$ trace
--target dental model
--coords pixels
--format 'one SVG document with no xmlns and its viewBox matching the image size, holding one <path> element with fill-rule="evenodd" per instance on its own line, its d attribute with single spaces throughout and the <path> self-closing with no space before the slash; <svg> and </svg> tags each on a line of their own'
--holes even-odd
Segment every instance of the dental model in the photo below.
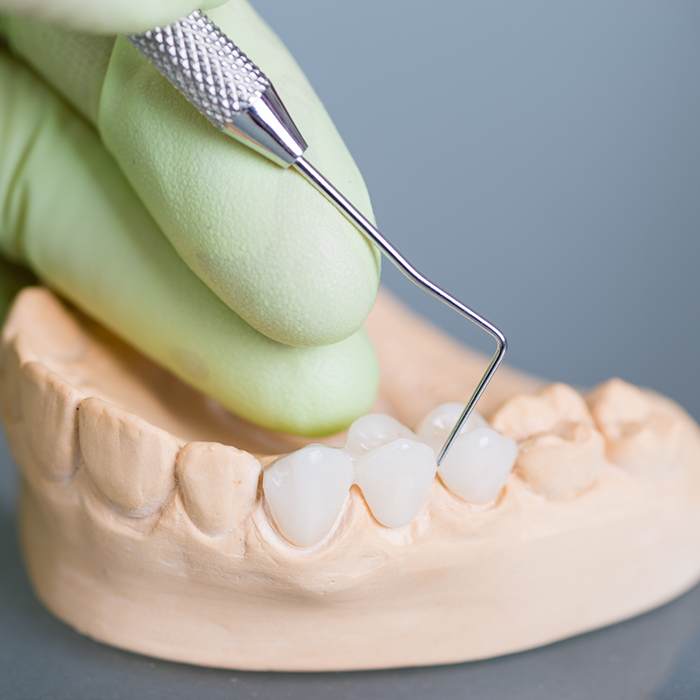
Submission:
<svg viewBox="0 0 700 700">
<path fill-rule="evenodd" d="M 696 583 L 700 575 L 700 431 L 684 411 L 668 399 L 613 379 L 585 396 L 563 384 L 546 385 L 506 367 L 500 370 L 439 469 L 436 454 L 464 405 L 454 400 L 469 394 L 484 362 L 382 294 L 367 324 L 382 364 L 382 384 L 375 412 L 358 419 L 345 434 L 313 444 L 246 424 L 152 363 L 43 289 L 33 288 L 19 295 L 3 334 L 0 396 L 10 452 L 21 469 L 20 532 L 25 562 L 36 594 L 53 613 L 80 631 L 106 643 L 166 659 L 238 669 L 333 670 L 451 663 L 528 649 L 621 620 L 664 603 Z"/>
</svg>

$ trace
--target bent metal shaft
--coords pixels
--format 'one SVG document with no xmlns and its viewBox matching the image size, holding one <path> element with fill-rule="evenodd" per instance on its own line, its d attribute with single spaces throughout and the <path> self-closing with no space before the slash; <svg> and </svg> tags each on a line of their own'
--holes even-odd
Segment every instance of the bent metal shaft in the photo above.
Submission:
<svg viewBox="0 0 700 700">
<path fill-rule="evenodd" d="M 439 452 L 437 464 L 442 462 L 502 361 L 507 351 L 507 340 L 498 328 L 420 273 L 376 228 L 371 222 L 304 158 L 307 145 L 271 83 L 257 66 L 199 9 L 186 17 L 166 26 L 128 37 L 131 42 L 182 95 L 215 127 L 266 157 L 280 167 L 295 169 L 346 216 L 402 273 L 423 290 L 435 297 L 491 335 L 496 340 L 497 349 L 450 434 Z"/>
</svg>

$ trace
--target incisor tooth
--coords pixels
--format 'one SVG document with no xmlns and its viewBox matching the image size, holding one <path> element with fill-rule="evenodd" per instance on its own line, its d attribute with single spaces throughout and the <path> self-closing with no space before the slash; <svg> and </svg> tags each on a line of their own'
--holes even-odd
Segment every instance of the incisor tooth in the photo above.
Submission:
<svg viewBox="0 0 700 700">
<path fill-rule="evenodd" d="M 312 546 L 324 538 L 330 531 L 338 517 L 353 481 L 354 467 L 350 457 L 341 450 L 314 443 L 277 460 L 263 473 L 263 490 L 266 502 L 279 531 L 290 541 L 302 547 Z"/>
<path fill-rule="evenodd" d="M 538 434 L 521 443 L 516 466 L 517 471 L 535 492 L 552 499 L 571 497 L 593 485 L 600 478 L 605 462 L 605 445 L 602 435 L 591 426 L 579 423 L 561 424 L 557 433 Z"/>
<path fill-rule="evenodd" d="M 427 414 L 421 422 L 417 432 L 418 438 L 433 448 L 436 453 L 440 450 L 464 410 L 466 404 L 455 402 L 451 402 L 440 405 Z M 488 428 L 488 423 L 478 412 L 474 410 L 458 435 L 463 435 L 478 428 Z"/>
<path fill-rule="evenodd" d="M 596 423 L 606 440 L 606 453 L 609 459 L 635 477 L 652 486 L 658 485 L 674 473 L 679 465 L 684 442 L 684 426 L 677 416 L 665 410 L 662 404 L 636 387 L 618 379 L 613 379 L 595 389 L 589 396 L 589 404 Z"/>
<path fill-rule="evenodd" d="M 175 488 L 175 464 L 180 445 L 170 434 L 153 426 L 135 415 L 124 411 L 97 398 L 87 398 L 79 405 L 79 431 L 80 445 L 86 469 L 96 487 L 106 499 L 127 514 L 137 517 L 146 515 L 157 509 Z"/>
<path fill-rule="evenodd" d="M 517 444 L 512 440 L 505 438 L 495 431 L 487 427 L 480 427 L 458 436 L 439 468 L 437 473 L 447 488 L 466 501 L 476 503 L 487 503 L 496 499 L 503 488 L 514 465 L 518 452 Z"/>
<path fill-rule="evenodd" d="M 424 443 L 402 438 L 379 447 L 367 453 L 357 461 L 356 481 L 374 517 L 383 525 L 390 527 L 400 527 L 408 524 L 418 515 L 426 500 L 436 473 L 436 459 L 434 451 Z"/>
<path fill-rule="evenodd" d="M 182 447 L 177 458 L 177 466 L 179 481 L 187 511 L 194 524 L 204 533 L 213 536 L 228 534 L 241 524 L 249 513 L 256 499 L 261 463 L 250 454 L 218 443 L 192 442 Z"/>
<path fill-rule="evenodd" d="M 355 421 L 349 429 L 344 449 L 352 458 L 358 459 L 368 451 L 402 437 L 411 439 L 415 439 L 414 433 L 396 419 L 386 414 L 376 413 L 363 416 Z"/>
<path fill-rule="evenodd" d="M 77 409 L 84 396 L 76 389 L 42 364 L 37 362 L 30 362 L 23 365 L 21 377 L 21 410 L 24 417 L 23 425 L 29 452 L 32 456 L 38 469 L 46 478 L 56 481 L 65 481 L 73 475 L 79 466 L 78 421 Z"/>
</svg>

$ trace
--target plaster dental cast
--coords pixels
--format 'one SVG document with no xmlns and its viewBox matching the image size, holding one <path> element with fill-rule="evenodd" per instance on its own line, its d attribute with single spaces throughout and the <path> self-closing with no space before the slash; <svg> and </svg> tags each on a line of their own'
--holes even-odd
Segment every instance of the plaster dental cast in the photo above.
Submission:
<svg viewBox="0 0 700 700">
<path fill-rule="evenodd" d="M 4 3 L 0 27 L 11 51 L 0 53 L 0 168 L 2 285 L 7 301 L 32 273 L 54 292 L 30 287 L 18 295 L 2 334 L 1 410 L 13 457 L 22 470 L 20 529 L 25 560 L 37 596 L 61 619 L 99 640 L 163 658 L 231 668 L 322 670 L 456 662 L 526 649 L 638 614 L 688 589 L 700 576 L 700 442 L 697 427 L 674 403 L 616 380 L 585 396 L 566 385 L 546 385 L 505 367 L 439 467 L 435 456 L 483 370 L 484 360 L 461 348 L 381 292 L 378 303 L 379 253 L 299 175 L 281 169 L 215 130 L 117 33 L 142 31 L 195 10 L 184 3 L 159 3 L 81 4 L 33 4 L 33 19 L 21 18 L 22 3 Z M 237 1 L 205 10 L 268 73 L 310 144 L 309 157 L 365 213 L 372 211 L 360 175 L 326 113 L 292 58 L 249 6 Z"/>
</svg>

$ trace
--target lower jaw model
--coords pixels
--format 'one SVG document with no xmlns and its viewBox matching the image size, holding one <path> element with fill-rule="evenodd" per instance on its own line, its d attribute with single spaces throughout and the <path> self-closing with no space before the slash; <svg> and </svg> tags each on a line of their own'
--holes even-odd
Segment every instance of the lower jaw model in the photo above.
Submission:
<svg viewBox="0 0 700 700">
<path fill-rule="evenodd" d="M 20 533 L 25 562 L 36 594 L 55 615 L 96 640 L 153 656 L 209 666 L 269 670 L 346 670 L 462 662 L 528 649 L 621 620 L 658 606 L 690 588 L 700 577 L 700 431 L 690 417 L 670 400 L 614 379 L 583 395 L 565 384 L 548 385 L 505 367 L 479 403 L 483 415 L 472 418 L 437 472 L 435 456 L 462 406 L 451 402 L 467 396 L 485 362 L 382 294 L 367 324 L 382 364 L 382 384 L 375 412 L 356 421 L 347 434 L 316 445 L 251 426 L 189 388 L 44 290 L 35 287 L 20 294 L 4 332 L 0 394 L 11 454 L 21 468 Z"/>
</svg>

